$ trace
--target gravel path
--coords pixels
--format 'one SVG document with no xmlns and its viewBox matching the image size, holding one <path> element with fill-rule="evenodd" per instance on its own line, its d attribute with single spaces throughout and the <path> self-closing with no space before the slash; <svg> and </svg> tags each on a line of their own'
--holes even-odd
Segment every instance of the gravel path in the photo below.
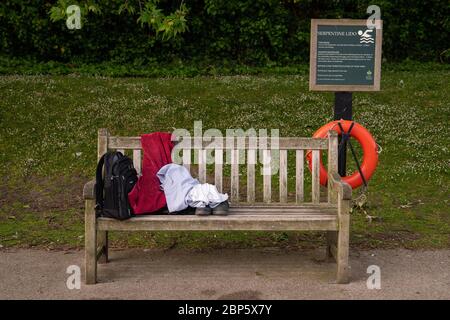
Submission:
<svg viewBox="0 0 450 320">
<path fill-rule="evenodd" d="M 112 250 L 110 263 L 99 266 L 99 284 L 92 286 L 81 285 L 81 289 L 69 290 L 66 285 L 68 265 L 83 265 L 83 251 L 51 251 L 20 249 L 0 250 L 0 299 L 137 299 L 343 299 L 450 299 L 450 250 L 426 251 L 392 250 L 352 251 L 351 259 L 352 269 L 352 282 L 347 285 L 338 285 L 334 283 L 335 264 L 324 259 L 324 249 L 311 251 L 286 251 L 273 248 L 249 250 L 216 250 L 197 252 L 175 249 L 167 251 L 159 250 Z M 381 289 L 368 290 L 366 282 L 369 275 L 366 268 L 371 265 L 378 265 L 381 271 Z"/>
</svg>

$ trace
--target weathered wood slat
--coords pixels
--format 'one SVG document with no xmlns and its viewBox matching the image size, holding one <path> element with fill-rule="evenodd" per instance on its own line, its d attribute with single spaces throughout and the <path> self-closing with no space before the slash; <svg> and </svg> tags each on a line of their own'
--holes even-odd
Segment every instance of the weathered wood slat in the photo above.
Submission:
<svg viewBox="0 0 450 320">
<path fill-rule="evenodd" d="M 232 207 L 229 212 L 230 214 L 239 213 L 249 212 L 253 212 L 257 214 L 264 214 L 268 213 L 273 214 L 283 214 L 287 213 L 291 214 L 297 214 L 295 213 L 301 214 L 305 213 L 312 214 L 329 214 L 331 213 L 336 214 L 336 208 L 300 208 L 302 209 L 294 208 L 285 208 L 281 209 L 277 208 L 248 208 Z"/>
<path fill-rule="evenodd" d="M 228 214 L 231 215 L 238 215 L 242 214 L 253 215 L 268 215 L 281 216 L 286 214 L 289 215 L 336 215 L 337 208 L 333 208 L 323 207 L 324 208 L 307 207 L 298 209 L 294 207 L 288 207 L 280 208 L 276 207 L 268 208 L 270 207 L 261 208 L 245 207 L 241 208 L 241 207 L 232 206 Z M 165 212 L 160 214 L 162 216 L 167 216 L 169 212 Z"/>
<path fill-rule="evenodd" d="M 286 137 L 280 137 L 278 143 L 279 149 L 292 150 L 302 149 L 303 150 L 311 149 L 312 150 L 317 149 L 324 150 L 328 148 L 328 140 L 320 138 L 308 138 Z M 246 149 L 250 148 L 255 149 L 259 148 L 258 144 L 250 143 L 248 137 L 245 137 L 245 140 L 243 144 L 236 143 L 231 147 L 225 142 L 225 138 L 217 138 L 212 142 L 203 140 L 201 144 L 195 145 L 192 137 L 191 146 L 192 149 Z M 108 141 L 108 147 L 112 149 L 141 149 L 140 137 L 131 137 L 111 136 Z M 267 148 L 271 149 L 271 139 L 267 139 Z M 220 139 L 224 139 L 221 142 Z"/>
<path fill-rule="evenodd" d="M 217 188 L 219 192 L 223 192 L 223 161 L 224 163 L 223 156 L 223 150 L 216 149 L 215 152 L 215 185 Z"/>
<path fill-rule="evenodd" d="M 287 177 L 287 150 L 280 150 L 280 156 L 279 179 L 280 177 L 279 185 L 280 199 L 280 203 L 286 203 L 287 201 L 288 188 Z"/>
<path fill-rule="evenodd" d="M 141 150 L 136 149 L 134 150 L 133 151 L 133 164 L 139 176 L 141 173 L 141 162 L 142 164 L 141 155 Z"/>
<path fill-rule="evenodd" d="M 301 212 L 291 212 L 287 211 L 283 212 L 269 212 L 247 211 L 240 211 L 238 212 L 232 212 L 227 215 L 231 217 L 242 216 L 247 216 L 264 217 L 271 216 L 269 217 L 276 216 L 274 217 L 295 216 L 301 216 L 302 218 L 309 217 L 314 218 L 319 216 L 322 217 L 327 217 L 332 216 L 337 217 L 337 215 L 332 213 L 331 211 L 329 212 L 307 212 L 309 211 Z"/>
<path fill-rule="evenodd" d="M 350 275 L 349 260 L 349 229 L 350 217 L 349 213 L 350 209 L 350 200 L 343 200 L 342 198 L 338 198 L 338 215 L 339 223 L 338 227 L 339 231 L 337 235 L 337 250 L 336 254 L 337 270 L 337 283 L 348 283 Z"/>
<path fill-rule="evenodd" d="M 232 214 L 225 216 L 220 216 L 210 215 L 206 216 L 188 215 L 147 215 L 134 217 L 123 221 L 109 218 L 98 218 L 98 221 L 118 221 L 124 224 L 139 222 L 168 221 L 166 222 L 187 221 L 194 223 L 207 223 L 214 220 L 221 221 L 227 220 L 251 222 L 264 221 L 273 221 L 284 220 L 288 221 L 297 220 L 337 220 L 337 214 L 309 214 L 311 215 L 301 214 L 296 215 L 290 214 L 282 214 L 275 216 L 269 215 L 253 214 L 249 213 L 247 214 Z"/>
<path fill-rule="evenodd" d="M 315 203 L 319 203 L 320 201 L 320 151 L 318 150 L 313 150 L 312 153 L 312 202 Z"/>
<path fill-rule="evenodd" d="M 198 175 L 200 183 L 206 183 L 206 150 L 198 150 Z"/>
<path fill-rule="evenodd" d="M 254 203 L 242 202 L 236 205 L 236 206 L 232 204 L 230 206 L 234 208 L 235 207 L 239 207 L 259 208 L 257 207 L 264 208 L 268 208 L 266 207 L 272 208 L 272 207 L 281 209 L 294 207 L 295 208 L 304 208 L 302 207 L 308 208 L 310 207 L 327 208 L 331 207 L 336 208 L 336 204 L 330 204 L 327 202 L 314 203 L 310 202 L 294 203 L 296 202 L 288 202 L 280 204 L 279 202 L 274 202 L 270 203 L 260 202 L 259 201 Z"/>
<path fill-rule="evenodd" d="M 263 157 L 263 200 L 266 204 L 271 202 L 271 177 L 272 179 L 271 170 L 271 151 L 269 150 L 264 150 L 262 151 Z"/>
<path fill-rule="evenodd" d="M 296 150 L 296 202 L 301 204 L 304 200 L 304 151 L 302 150 Z"/>
<path fill-rule="evenodd" d="M 108 142 L 108 147 L 111 149 L 121 149 L 119 148 L 128 149 L 142 149 L 140 137 L 129 137 L 111 136 Z"/>
<path fill-rule="evenodd" d="M 337 230 L 337 221 L 336 216 L 324 217 L 306 217 L 298 216 L 294 217 L 290 216 L 278 217 L 269 216 L 265 217 L 255 216 L 251 216 L 247 217 L 243 216 L 238 217 L 228 216 L 223 217 L 211 216 L 200 218 L 196 216 L 180 216 L 170 215 L 170 220 L 167 219 L 168 215 L 160 218 L 153 216 L 134 218 L 123 221 L 105 218 L 98 218 L 98 228 L 101 230 L 121 230 L 125 231 L 142 230 L 221 230 L 257 230 L 266 231 L 309 230 Z"/>
<path fill-rule="evenodd" d="M 199 216 L 194 214 L 190 215 L 182 215 L 168 214 L 154 215 L 156 214 L 148 215 L 142 215 L 136 216 L 126 220 L 119 220 L 110 218 L 102 217 L 98 218 L 97 221 L 105 220 L 106 221 L 116 221 L 124 223 L 131 223 L 141 221 L 192 221 L 193 223 L 211 220 L 225 220 L 229 219 L 238 220 L 245 220 L 250 219 L 244 215 L 237 213 L 235 214 L 230 214 L 225 216 L 219 215 L 215 215 Z M 250 215 L 254 216 L 252 219 L 256 220 L 261 219 L 267 221 L 275 221 L 280 218 L 285 219 L 306 219 L 304 214 L 292 215 L 294 214 L 281 214 L 276 216 L 264 215 L 249 212 Z M 306 216 L 320 219 L 324 218 L 335 219 L 338 217 L 337 213 L 333 214 L 315 214 L 312 213 Z"/>
<path fill-rule="evenodd" d="M 97 253 L 96 251 L 97 247 L 97 221 L 95 213 L 95 204 L 94 200 L 86 200 L 85 203 L 85 280 L 86 284 L 96 284 L 97 268 Z"/>
<path fill-rule="evenodd" d="M 300 215 L 286 214 L 284 215 L 276 215 L 277 220 L 292 221 L 307 220 L 314 221 L 329 220 L 333 221 L 338 219 L 336 215 L 308 215 L 304 214 Z M 269 215 L 249 214 L 244 213 L 237 215 L 228 215 L 229 219 L 237 221 L 241 220 L 248 221 L 272 221 L 273 215 Z"/>
<path fill-rule="evenodd" d="M 333 174 L 338 172 L 338 135 L 336 131 L 333 130 L 329 132 L 329 140 L 328 159 L 328 163 L 327 170 L 329 175 L 333 175 Z M 337 193 L 333 191 L 332 179 L 328 179 L 328 202 L 333 203 L 337 203 Z"/>
<path fill-rule="evenodd" d="M 239 150 L 231 150 L 231 202 L 235 203 L 239 202 Z"/>
<path fill-rule="evenodd" d="M 98 155 L 98 160 L 108 151 L 108 147 L 109 133 L 107 129 L 103 128 L 98 130 L 98 149 L 97 147 Z M 97 235 L 95 236 L 96 244 L 105 249 L 104 256 L 103 254 L 99 260 L 100 263 L 106 263 L 108 259 L 108 231 L 97 231 Z M 89 235 L 90 231 L 86 228 L 86 239 L 91 236 L 92 239 L 92 235 Z M 92 275 L 90 275 L 91 279 L 86 281 L 88 283 L 89 281 L 95 283 L 96 276 L 94 274 L 94 280 L 92 280 Z M 92 259 L 97 260 L 97 257 L 93 258 L 91 253 L 91 257 L 86 259 L 91 259 L 91 270 L 92 268 Z M 92 270 L 88 272 L 86 268 L 86 273 L 92 273 Z M 88 220 L 92 218 L 87 218 Z M 86 253 L 88 251 L 86 248 Z M 86 208 L 88 207 L 86 204 Z M 85 246 L 88 247 L 88 245 Z"/>
<path fill-rule="evenodd" d="M 325 208 L 337 209 L 337 205 L 335 204 L 330 204 L 326 202 L 320 203 L 304 202 L 300 204 L 292 203 L 284 203 L 282 204 L 274 202 L 275 203 L 269 203 L 257 202 L 253 204 L 245 203 L 245 202 L 235 206 L 235 205 L 231 204 L 230 207 L 233 208 L 270 208 L 268 209 L 274 208 L 278 209 L 293 208 L 303 209 L 304 208 L 314 208 L 327 209 Z"/>
<path fill-rule="evenodd" d="M 108 130 L 103 128 L 98 130 L 97 152 L 97 161 L 108 151 L 109 135 Z"/>
<path fill-rule="evenodd" d="M 247 153 L 247 202 L 250 203 L 254 203 L 255 201 L 255 174 L 256 154 L 256 150 L 248 150 Z"/>
<path fill-rule="evenodd" d="M 183 149 L 182 159 L 183 165 L 188 171 L 190 171 L 191 157 L 191 149 Z"/>
</svg>

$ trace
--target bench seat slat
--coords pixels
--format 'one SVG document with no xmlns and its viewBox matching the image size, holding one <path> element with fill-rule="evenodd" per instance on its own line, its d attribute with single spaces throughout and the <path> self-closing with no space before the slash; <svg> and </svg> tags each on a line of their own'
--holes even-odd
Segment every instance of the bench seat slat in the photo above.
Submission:
<svg viewBox="0 0 450 320">
<path fill-rule="evenodd" d="M 122 221 L 106 218 L 97 218 L 98 230 L 120 230 L 124 231 L 129 230 L 211 230 L 261 230 L 274 231 L 278 230 L 282 231 L 289 230 L 337 230 L 337 215 L 282 215 L 278 216 L 269 215 L 265 216 L 257 215 L 246 215 L 233 214 L 226 216 L 214 216 L 200 217 L 193 215 L 152 215 L 132 218 L 128 220 Z"/>
<path fill-rule="evenodd" d="M 330 213 L 328 212 L 336 213 L 337 211 L 336 209 L 330 208 L 317 209 L 309 208 L 304 208 L 300 209 L 294 208 L 286 208 L 281 211 L 280 209 L 276 208 L 232 208 L 231 207 L 230 212 L 250 212 L 248 211 L 255 212 L 269 212 L 273 214 L 282 214 L 294 212 L 301 213 L 305 212 L 318 213 Z"/>
<path fill-rule="evenodd" d="M 297 213 L 287 214 L 278 214 L 275 216 L 268 214 L 259 214 L 255 212 L 249 212 L 245 213 L 238 212 L 232 213 L 226 216 L 214 215 L 202 216 L 198 216 L 194 214 L 190 215 L 175 215 L 171 214 L 167 215 L 163 214 L 153 215 L 146 215 L 134 217 L 127 220 L 122 221 L 110 218 L 99 217 L 97 221 L 107 221 L 111 222 L 114 221 L 119 223 L 130 223 L 146 221 L 146 222 L 159 221 L 167 222 L 176 221 L 191 221 L 194 223 L 200 222 L 203 220 L 213 220 L 218 219 L 222 221 L 230 219 L 233 220 L 245 220 L 250 218 L 255 220 L 276 221 L 280 219 L 289 220 L 312 220 L 323 219 L 334 220 L 337 218 L 337 214 L 323 213 L 317 213 L 301 214 Z"/>
<path fill-rule="evenodd" d="M 128 220 L 122 221 L 106 218 L 98 218 L 98 228 L 101 230 L 337 230 L 337 211 L 335 207 L 305 206 L 287 207 L 285 210 L 275 206 L 269 207 L 265 206 L 243 206 L 245 207 L 230 208 L 230 212 L 228 216 L 217 216 L 213 215 L 200 217 L 195 215 L 147 215 L 135 217 Z"/>
<path fill-rule="evenodd" d="M 281 213 L 267 212 L 263 212 L 265 211 L 260 212 L 246 211 L 241 211 L 237 212 L 231 213 L 227 216 L 231 217 L 243 215 L 241 216 L 252 216 L 263 217 L 268 216 L 280 218 L 281 217 L 301 216 L 303 218 L 308 217 L 315 218 L 313 217 L 335 216 L 337 216 L 330 212 L 288 212 L 280 214 Z"/>
<path fill-rule="evenodd" d="M 246 207 L 255 208 L 271 208 L 273 207 L 278 209 L 291 208 L 332 208 L 336 210 L 337 210 L 337 205 L 324 202 L 320 203 L 305 202 L 300 204 L 294 203 L 289 203 L 291 202 L 281 204 L 276 202 L 270 203 L 257 202 L 253 204 L 243 203 L 236 204 L 232 203 L 231 202 L 230 207 L 235 208 L 248 208 Z"/>
</svg>

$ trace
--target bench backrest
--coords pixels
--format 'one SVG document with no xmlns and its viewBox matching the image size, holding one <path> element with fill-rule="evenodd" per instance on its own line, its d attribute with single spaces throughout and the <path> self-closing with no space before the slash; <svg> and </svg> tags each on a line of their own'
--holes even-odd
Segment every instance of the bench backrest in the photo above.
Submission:
<svg viewBox="0 0 450 320">
<path fill-rule="evenodd" d="M 330 131 L 328 137 L 324 139 L 317 138 L 279 137 L 277 149 L 271 149 L 270 138 L 267 139 L 267 150 L 257 150 L 254 143 L 247 137 L 244 143 L 237 142 L 230 145 L 225 140 L 229 138 L 215 139 L 215 144 L 208 141 L 194 142 L 194 138 L 190 138 L 192 143 L 186 144 L 184 139 L 183 146 L 180 150 L 182 164 L 202 183 L 206 182 L 215 184 L 220 192 L 229 192 L 231 203 L 245 202 L 251 204 L 259 202 L 272 203 L 276 197 L 275 203 L 284 205 L 311 202 L 315 204 L 322 202 L 335 202 L 329 188 L 326 200 L 321 200 L 320 173 L 320 161 L 322 152 L 327 152 L 328 160 L 328 171 L 337 172 L 337 164 L 338 160 L 337 151 L 338 143 L 336 131 Z M 124 137 L 110 135 L 106 129 L 100 129 L 98 135 L 98 157 L 102 156 L 107 150 L 117 150 L 133 158 L 135 168 L 140 173 L 141 169 L 142 153 L 140 137 Z M 305 158 L 310 153 L 311 160 L 311 173 L 306 180 L 305 169 Z M 288 192 L 289 180 L 295 184 L 295 194 Z M 272 195 L 272 184 L 278 185 L 279 196 Z M 273 164 L 275 160 L 279 163 L 276 174 L 272 175 Z M 311 179 L 310 188 L 305 185 L 305 181 Z M 295 164 L 295 168 L 288 168 L 288 164 Z M 288 169 L 291 173 L 288 181 Z M 305 202 L 305 198 L 312 199 Z M 309 191 L 310 197 L 305 194 Z M 293 160 L 288 162 L 288 157 Z"/>
</svg>

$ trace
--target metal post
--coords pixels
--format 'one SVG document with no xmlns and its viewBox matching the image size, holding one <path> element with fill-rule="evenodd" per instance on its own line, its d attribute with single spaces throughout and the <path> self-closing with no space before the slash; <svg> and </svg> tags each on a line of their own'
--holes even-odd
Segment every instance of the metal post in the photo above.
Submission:
<svg viewBox="0 0 450 320">
<path fill-rule="evenodd" d="M 352 92 L 335 92 L 334 118 L 334 120 L 342 120 L 340 119 L 348 120 L 352 120 Z M 338 173 L 342 176 L 346 176 L 346 155 L 347 147 L 345 143 L 338 155 Z"/>
</svg>

